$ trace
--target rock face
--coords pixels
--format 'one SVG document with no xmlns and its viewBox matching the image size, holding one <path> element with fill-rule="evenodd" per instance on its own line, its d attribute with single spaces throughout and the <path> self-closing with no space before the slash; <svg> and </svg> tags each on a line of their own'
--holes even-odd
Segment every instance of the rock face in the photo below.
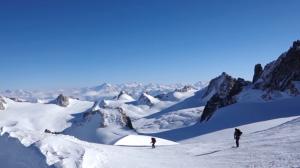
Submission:
<svg viewBox="0 0 300 168">
<path fill-rule="evenodd" d="M 271 96 L 273 91 L 279 91 L 286 92 L 293 96 L 300 95 L 300 41 L 298 40 L 293 43 L 291 48 L 286 52 L 280 55 L 278 59 L 268 64 L 262 70 L 262 66 L 259 64 L 255 65 L 253 79 L 252 84 L 252 88 L 257 89 L 263 90 L 265 94 L 261 96 L 263 99 L 268 100 L 273 98 Z M 251 83 L 239 78 L 240 79 L 235 79 L 231 77 L 225 73 L 216 78 L 212 80 L 207 88 L 205 93 L 202 98 L 207 101 L 205 108 L 201 117 L 201 121 L 206 121 L 210 119 L 213 114 L 217 109 L 231 104 L 236 103 L 236 96 L 242 91 L 244 87 L 251 84 Z"/>
<path fill-rule="evenodd" d="M 256 64 L 254 70 L 254 74 L 253 78 L 252 83 L 254 83 L 260 78 L 262 73 L 263 73 L 263 69 L 261 64 Z"/>
<path fill-rule="evenodd" d="M 69 104 L 69 97 L 65 96 L 61 94 L 53 101 L 53 103 L 63 107 L 67 107 Z"/>
<path fill-rule="evenodd" d="M 152 106 L 156 103 L 160 101 L 156 98 L 155 98 L 150 95 L 146 93 L 142 93 L 138 100 L 137 100 L 136 104 L 139 105 L 145 105 Z"/>
<path fill-rule="evenodd" d="M 208 101 L 201 116 L 200 121 L 208 121 L 217 109 L 228 105 L 236 103 L 236 101 L 235 96 L 241 92 L 245 86 L 249 85 L 250 83 L 241 78 L 235 79 L 228 75 L 224 73 L 222 75 L 216 78 L 211 81 L 207 91 L 211 92 L 207 92 L 206 96 L 211 95 L 209 94 L 215 93 Z M 215 86 L 210 86 L 210 85 L 214 85 Z"/>
<path fill-rule="evenodd" d="M 6 109 L 6 105 L 5 107 L 6 102 L 3 97 L 0 96 L 0 110 L 5 110 Z"/>
<path fill-rule="evenodd" d="M 189 85 L 185 85 L 184 87 L 179 89 L 175 89 L 174 91 L 167 93 L 157 95 L 154 97 L 162 101 L 179 101 L 188 97 L 192 96 L 194 92 L 198 91 L 194 88 L 195 87 Z"/>
<path fill-rule="evenodd" d="M 216 93 L 217 95 L 218 93 L 219 97 L 223 98 L 227 96 L 230 90 L 233 86 L 235 81 L 236 80 L 224 72 L 221 75 L 215 78 L 210 81 L 208 86 L 203 96 L 202 95 L 202 99 L 207 100 L 211 99 Z"/>
<path fill-rule="evenodd" d="M 300 81 L 300 41 L 298 40 L 294 42 L 292 47 L 286 52 L 281 55 L 277 60 L 270 63 L 265 66 L 260 78 L 255 82 L 254 87 L 256 89 L 260 89 L 270 91 L 275 90 L 284 91 L 288 91 L 292 94 L 294 95 L 298 95 L 299 91 L 295 86 L 293 82 L 296 81 Z"/>
<path fill-rule="evenodd" d="M 100 122 L 99 124 L 101 128 L 107 127 L 113 125 L 121 128 L 125 128 L 134 129 L 130 117 L 126 115 L 126 112 L 120 107 L 116 107 L 110 106 L 107 102 L 107 100 L 102 100 L 99 102 L 95 102 L 92 108 L 84 114 L 84 118 L 86 119 L 94 115 L 95 114 L 99 114 L 100 116 Z"/>
<path fill-rule="evenodd" d="M 97 111 L 100 115 L 101 116 L 100 127 L 107 127 L 111 125 L 116 125 L 125 128 L 134 129 L 130 118 L 131 117 L 127 116 L 123 109 L 119 107 L 115 108 L 105 109 L 100 109 Z"/>
<path fill-rule="evenodd" d="M 187 92 L 193 90 L 195 90 L 195 88 L 189 85 L 185 85 L 183 88 L 179 89 L 175 89 L 175 92 Z"/>
</svg>

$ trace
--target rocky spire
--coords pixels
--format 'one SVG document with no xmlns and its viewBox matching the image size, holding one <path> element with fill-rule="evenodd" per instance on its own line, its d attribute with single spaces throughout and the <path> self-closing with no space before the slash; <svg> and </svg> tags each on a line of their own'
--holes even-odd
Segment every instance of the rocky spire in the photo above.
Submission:
<svg viewBox="0 0 300 168">
<path fill-rule="evenodd" d="M 252 83 L 254 83 L 260 78 L 263 71 L 262 65 L 260 64 L 256 64 L 254 70 L 254 74 L 253 78 Z"/>
<path fill-rule="evenodd" d="M 54 101 L 53 103 L 63 107 L 67 107 L 69 104 L 69 97 L 65 96 L 62 94 L 60 94 Z"/>
<path fill-rule="evenodd" d="M 0 96 L 0 110 L 5 110 L 6 106 L 5 107 L 6 102 L 2 96 Z"/>
<path fill-rule="evenodd" d="M 209 120 L 217 109 L 228 105 L 236 103 L 235 95 L 236 96 L 237 95 L 243 90 L 244 86 L 246 86 L 250 84 L 250 82 L 248 82 L 241 78 L 235 79 L 228 75 L 223 74 L 220 76 L 226 76 L 225 80 L 221 80 L 221 83 L 218 84 L 219 87 L 221 87 L 221 88 L 215 87 L 216 90 L 220 90 L 223 92 L 213 92 L 215 93 L 208 101 L 201 116 L 200 121 L 205 121 Z M 211 82 L 212 85 L 215 82 Z M 219 78 L 214 78 L 217 79 L 221 79 Z"/>
<path fill-rule="evenodd" d="M 295 85 L 294 87 L 293 81 L 300 81 L 300 41 L 298 40 L 294 42 L 291 48 L 286 52 L 281 55 L 277 60 L 270 63 L 266 65 L 261 75 L 261 76 L 256 82 L 254 86 L 255 89 L 261 89 L 270 91 L 274 90 L 285 91 L 295 91 Z"/>
</svg>

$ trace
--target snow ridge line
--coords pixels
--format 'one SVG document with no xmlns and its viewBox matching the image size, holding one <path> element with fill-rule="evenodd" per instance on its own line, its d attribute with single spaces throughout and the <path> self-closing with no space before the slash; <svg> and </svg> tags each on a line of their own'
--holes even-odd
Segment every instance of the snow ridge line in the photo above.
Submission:
<svg viewBox="0 0 300 168">
<path fill-rule="evenodd" d="M 297 117 L 297 118 L 290 120 L 281 124 L 267 129 L 254 132 L 250 133 L 250 135 L 264 132 L 269 131 L 275 130 L 286 126 L 287 125 L 293 124 L 299 122 L 300 124 L 300 117 Z"/>
</svg>

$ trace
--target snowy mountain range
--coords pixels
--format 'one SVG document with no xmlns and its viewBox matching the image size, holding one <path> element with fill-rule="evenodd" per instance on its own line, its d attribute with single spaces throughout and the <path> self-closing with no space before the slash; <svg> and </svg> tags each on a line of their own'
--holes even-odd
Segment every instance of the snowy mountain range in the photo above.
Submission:
<svg viewBox="0 0 300 168">
<path fill-rule="evenodd" d="M 247 81 L 241 78 L 235 78 L 224 72 L 206 84 L 200 82 L 193 85 L 183 85 L 179 84 L 169 85 L 150 84 L 146 85 L 136 83 L 119 85 L 103 84 L 99 86 L 73 89 L 46 91 L 37 91 L 9 90 L 1 92 L 0 103 L 0 166 L 9 168 L 14 167 L 38 168 L 43 167 L 71 168 L 128 167 L 162 167 L 171 168 L 192 167 L 216 168 L 239 167 L 300 167 L 300 155 L 297 150 L 300 146 L 300 111 L 300 41 L 295 41 L 290 49 L 282 54 L 279 58 L 263 67 L 258 63 L 254 68 L 253 81 Z M 233 131 L 237 127 L 242 130 L 241 147 L 234 148 Z M 150 137 L 155 137 L 157 141 L 157 148 L 151 150 Z"/>
<path fill-rule="evenodd" d="M 114 84 L 104 83 L 98 86 L 78 88 L 57 89 L 47 90 L 23 90 L 19 89 L 15 90 L 5 90 L 0 92 L 0 96 L 1 95 L 12 98 L 18 99 L 19 101 L 40 102 L 45 102 L 51 100 L 55 98 L 60 94 L 66 95 L 70 97 L 77 98 L 81 100 L 95 101 L 101 99 L 109 99 L 115 97 L 122 91 L 124 91 L 134 98 L 138 98 L 142 92 L 146 92 L 151 95 L 154 96 L 172 91 L 176 89 L 181 88 L 185 86 L 184 84 L 154 84 L 152 83 L 148 84 L 136 83 Z M 191 86 L 199 89 L 203 88 L 207 86 L 208 82 L 199 81 Z"/>
</svg>

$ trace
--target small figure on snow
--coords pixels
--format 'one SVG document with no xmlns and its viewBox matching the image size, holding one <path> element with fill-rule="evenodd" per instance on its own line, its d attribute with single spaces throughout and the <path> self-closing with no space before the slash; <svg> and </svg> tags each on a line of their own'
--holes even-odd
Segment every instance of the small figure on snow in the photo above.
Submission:
<svg viewBox="0 0 300 168">
<path fill-rule="evenodd" d="M 236 128 L 235 127 L 234 138 L 236 142 L 236 147 L 239 147 L 239 141 L 241 134 L 242 136 L 242 131 Z"/>
<path fill-rule="evenodd" d="M 47 133 L 56 134 L 60 134 L 60 132 L 53 132 L 47 129 L 45 129 L 44 132 Z"/>
<path fill-rule="evenodd" d="M 156 139 L 153 137 L 151 138 L 152 148 L 155 148 Z"/>
</svg>

